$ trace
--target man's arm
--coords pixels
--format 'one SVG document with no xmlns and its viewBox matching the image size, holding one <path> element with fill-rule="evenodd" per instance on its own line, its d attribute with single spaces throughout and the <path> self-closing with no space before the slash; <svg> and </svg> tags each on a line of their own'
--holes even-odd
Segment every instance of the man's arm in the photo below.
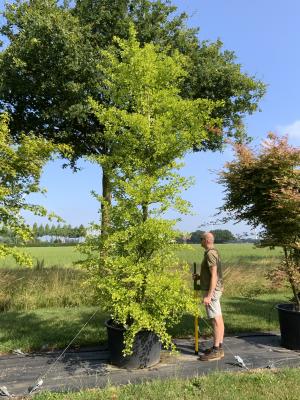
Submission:
<svg viewBox="0 0 300 400">
<path fill-rule="evenodd" d="M 217 271 L 217 267 L 218 266 L 214 265 L 210 268 L 211 275 L 210 284 L 209 290 L 206 297 L 204 297 L 203 302 L 205 305 L 209 305 L 211 301 L 214 291 L 216 287 L 218 278 Z"/>
</svg>

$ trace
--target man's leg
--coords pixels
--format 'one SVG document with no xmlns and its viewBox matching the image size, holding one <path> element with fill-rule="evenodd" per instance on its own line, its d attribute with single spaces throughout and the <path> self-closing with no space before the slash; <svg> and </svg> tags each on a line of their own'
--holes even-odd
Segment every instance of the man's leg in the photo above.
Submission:
<svg viewBox="0 0 300 400">
<path fill-rule="evenodd" d="M 214 345 L 215 347 L 219 347 L 220 343 L 222 344 L 223 343 L 224 333 L 224 323 L 222 314 L 217 316 L 215 316 L 212 320 L 214 336 Z"/>
<path fill-rule="evenodd" d="M 209 361 L 218 360 L 224 357 L 224 351 L 222 347 L 220 349 L 220 344 L 224 343 L 223 342 L 224 334 L 224 323 L 221 309 L 220 300 L 222 293 L 218 292 L 213 295 L 211 304 L 206 307 L 207 315 L 209 319 L 210 319 L 212 323 L 214 340 L 213 347 L 206 350 L 203 355 L 198 358 L 203 361 Z"/>
</svg>

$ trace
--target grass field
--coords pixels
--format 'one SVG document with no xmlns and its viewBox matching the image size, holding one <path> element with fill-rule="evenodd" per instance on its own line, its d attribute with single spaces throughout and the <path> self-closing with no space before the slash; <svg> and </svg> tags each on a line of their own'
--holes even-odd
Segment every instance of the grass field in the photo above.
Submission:
<svg viewBox="0 0 300 400">
<path fill-rule="evenodd" d="M 265 262 L 269 264 L 277 260 L 282 251 L 278 248 L 272 250 L 265 248 L 255 248 L 253 244 L 221 244 L 216 246 L 220 252 L 224 266 L 230 265 L 241 266 L 252 266 L 263 265 Z M 75 261 L 82 259 L 83 257 L 78 251 L 76 247 L 71 246 L 65 247 L 34 247 L 24 248 L 24 251 L 28 252 L 33 258 L 35 262 L 44 260 L 44 263 L 46 267 L 52 266 L 71 267 Z M 190 245 L 186 247 L 182 246 L 183 249 L 178 252 L 180 259 L 186 261 L 191 264 L 195 262 L 199 263 L 202 257 L 203 250 L 199 244 L 194 245 Z M 0 268 L 16 268 L 17 266 L 15 262 L 11 257 L 8 257 L 0 260 Z"/>
<path fill-rule="evenodd" d="M 46 344 L 51 348 L 61 348 L 68 344 L 88 318 L 97 310 L 97 314 L 77 339 L 75 345 L 92 345 L 106 340 L 106 333 L 103 322 L 108 317 L 101 309 L 101 303 L 96 306 L 92 289 L 84 288 L 85 272 L 72 266 L 72 261 L 77 261 L 80 256 L 73 247 L 28 248 L 28 251 L 38 260 L 45 259 L 44 267 L 29 269 L 18 267 L 7 259 L 1 264 L 0 283 L 0 352 L 7 352 L 18 347 L 26 351 L 42 348 Z M 291 296 L 290 291 L 285 288 L 276 290 L 265 277 L 265 273 L 280 260 L 280 250 L 257 249 L 251 244 L 217 245 L 221 254 L 226 273 L 223 301 L 223 310 L 227 334 L 249 331 L 273 331 L 279 329 L 274 304 L 288 300 Z M 182 337 L 193 334 L 193 315 L 186 315 L 178 325 L 171 329 L 173 337 Z M 179 257 L 190 263 L 197 261 L 199 267 L 203 252 L 199 244 L 179 250 Z M 202 335 L 209 335 L 211 331 L 205 319 L 200 319 L 200 331 Z M 191 276 L 186 277 L 192 282 Z"/>
<path fill-rule="evenodd" d="M 77 250 L 76 246 L 62 246 L 60 247 L 34 247 L 22 248 L 22 251 L 24 251 L 31 255 L 33 259 L 35 264 L 44 260 L 44 265 L 47 267 L 53 266 L 68 267 L 72 267 L 73 263 L 83 258 L 83 257 Z M 0 268 L 5 268 L 5 269 L 18 267 L 16 263 L 12 257 L 7 257 L 0 260 Z"/>
<path fill-rule="evenodd" d="M 282 252 L 280 248 L 271 249 L 267 248 L 258 248 L 251 244 L 242 244 L 217 244 L 216 247 L 219 251 L 221 256 L 223 266 L 232 266 L 251 267 L 262 266 L 266 264 L 270 265 L 275 262 L 277 262 Z M 204 250 L 199 244 L 195 244 L 193 245 L 189 245 L 187 249 L 183 249 L 178 253 L 180 258 L 181 259 L 191 264 L 195 262 L 200 264 Z"/>
</svg>

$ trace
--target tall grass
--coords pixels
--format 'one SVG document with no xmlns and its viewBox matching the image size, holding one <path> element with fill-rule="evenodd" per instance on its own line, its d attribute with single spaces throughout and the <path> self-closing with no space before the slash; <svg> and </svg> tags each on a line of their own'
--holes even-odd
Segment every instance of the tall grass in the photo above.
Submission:
<svg viewBox="0 0 300 400">
<path fill-rule="evenodd" d="M 0 276 L 0 311 L 25 310 L 32 310 L 40 308 L 61 307 L 72 307 L 89 305 L 93 304 L 93 297 L 91 288 L 87 289 L 83 287 L 85 275 L 83 271 L 66 268 L 51 267 L 53 268 L 15 269 L 2 270 Z"/>
<path fill-rule="evenodd" d="M 220 244 L 216 246 L 220 254 L 222 262 L 225 278 L 225 288 L 224 293 L 225 297 L 236 296 L 248 298 L 253 298 L 259 295 L 266 294 L 274 291 L 269 280 L 266 279 L 266 273 L 280 262 L 282 255 L 282 250 L 279 248 L 272 249 L 266 248 L 258 248 L 251 244 Z M 179 258 L 183 261 L 187 261 L 191 266 L 191 270 L 194 262 L 196 262 L 197 272 L 199 273 L 204 250 L 199 244 L 186 246 L 182 246 L 182 250 L 178 252 Z"/>
<path fill-rule="evenodd" d="M 66 307 L 89 306 L 94 304 L 92 290 L 83 289 L 83 283 L 85 279 L 85 271 L 70 266 L 81 257 L 75 247 L 46 247 L 44 248 L 28 248 L 35 260 L 35 266 L 32 270 L 25 268 L 20 268 L 7 260 L 1 261 L 0 288 L 0 311 L 27 310 L 54 307 Z M 238 296 L 248 298 L 253 298 L 258 295 L 268 294 L 271 290 L 270 283 L 265 277 L 266 272 L 280 260 L 280 250 L 258 249 L 249 244 L 231 244 L 229 245 L 218 245 L 225 271 L 225 297 Z M 198 245 L 194 245 L 187 248 L 183 247 L 178 253 L 180 259 L 192 263 L 197 260 L 198 270 L 203 253 L 203 249 Z M 186 278 L 192 284 L 191 274 Z"/>
</svg>

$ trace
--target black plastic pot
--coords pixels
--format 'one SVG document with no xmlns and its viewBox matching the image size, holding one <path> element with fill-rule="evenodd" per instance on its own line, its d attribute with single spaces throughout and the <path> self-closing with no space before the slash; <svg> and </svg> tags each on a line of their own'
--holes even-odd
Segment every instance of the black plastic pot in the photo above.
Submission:
<svg viewBox="0 0 300 400">
<path fill-rule="evenodd" d="M 281 335 L 281 345 L 286 348 L 294 350 L 300 350 L 300 312 L 294 310 L 294 304 L 290 303 L 280 304 L 276 306 L 278 311 L 280 327 Z"/>
<path fill-rule="evenodd" d="M 124 348 L 124 338 L 125 328 L 114 325 L 113 320 L 105 321 L 108 335 L 108 346 L 110 353 L 110 362 L 116 366 L 128 369 L 136 369 L 150 367 L 160 362 L 161 343 L 158 336 L 154 333 L 150 331 L 142 331 L 137 334 L 134 341 L 132 355 L 124 357 L 122 352 Z"/>
</svg>

